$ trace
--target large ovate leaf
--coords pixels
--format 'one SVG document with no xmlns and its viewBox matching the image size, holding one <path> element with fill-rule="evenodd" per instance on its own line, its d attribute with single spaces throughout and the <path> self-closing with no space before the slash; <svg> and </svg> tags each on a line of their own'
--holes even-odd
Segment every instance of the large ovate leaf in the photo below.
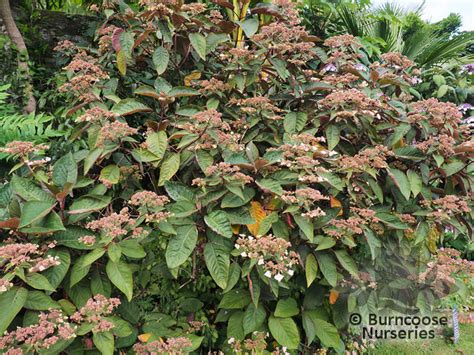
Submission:
<svg viewBox="0 0 474 355">
<path fill-rule="evenodd" d="M 68 183 L 73 185 L 77 182 L 78 170 L 77 165 L 72 153 L 68 153 L 56 162 L 53 167 L 53 172 L 52 176 L 53 182 L 56 186 L 64 187 Z"/>
<path fill-rule="evenodd" d="M 133 99 L 126 99 L 122 100 L 113 106 L 112 111 L 113 112 L 119 115 L 124 116 L 130 115 L 135 113 L 144 112 L 150 112 L 153 110 L 152 109 L 140 102 Z"/>
<path fill-rule="evenodd" d="M 49 213 L 52 209 L 54 205 L 53 203 L 49 202 L 35 201 L 31 201 L 33 202 L 28 202 L 24 204 L 21 215 L 19 227 L 24 227 L 30 225 L 35 222 L 38 221 Z"/>
<path fill-rule="evenodd" d="M 28 292 L 25 288 L 19 287 L 13 287 L 7 291 L 0 294 L 0 334 L 3 334 L 15 317 L 20 311 L 23 307 L 25 303 L 27 298 Z"/>
<path fill-rule="evenodd" d="M 160 175 L 159 179 L 158 186 L 162 186 L 174 176 L 179 169 L 180 165 L 180 157 L 179 153 L 174 153 L 164 160 L 161 166 L 160 171 Z"/>
<path fill-rule="evenodd" d="M 109 260 L 106 266 L 106 273 L 110 280 L 120 291 L 124 293 L 128 300 L 131 301 L 133 294 L 133 280 L 132 271 L 129 265 L 123 261 L 114 262 Z"/>
<path fill-rule="evenodd" d="M 204 257 L 206 265 L 212 277 L 218 286 L 222 288 L 222 289 L 226 289 L 229 276 L 230 260 L 230 252 L 228 248 L 222 243 L 218 240 L 212 241 L 207 243 L 204 249 Z"/>
<path fill-rule="evenodd" d="M 270 332 L 275 339 L 279 344 L 281 346 L 287 347 L 289 349 L 297 349 L 299 345 L 300 340 L 300 336 L 297 325 L 292 318 L 281 318 L 270 316 L 268 321 L 268 325 Z"/>
<path fill-rule="evenodd" d="M 410 196 L 411 192 L 411 188 L 410 183 L 405 173 L 400 170 L 392 168 L 388 170 L 389 176 L 391 177 L 395 184 L 399 189 L 403 196 L 408 200 Z"/>
<path fill-rule="evenodd" d="M 100 173 L 100 180 L 109 184 L 116 184 L 119 182 L 120 176 L 120 168 L 116 165 L 114 163 L 103 168 Z"/>
<path fill-rule="evenodd" d="M 205 60 L 207 48 L 206 47 L 206 37 L 199 33 L 190 33 L 188 36 L 191 44 L 194 49 L 203 60 Z"/>
<path fill-rule="evenodd" d="M 232 228 L 227 216 L 223 211 L 216 210 L 204 217 L 205 222 L 208 227 L 218 234 L 223 236 L 227 238 L 231 238 L 233 234 Z"/>
<path fill-rule="evenodd" d="M 177 235 L 172 237 L 169 242 L 166 251 L 165 255 L 167 264 L 170 269 L 173 269 L 178 267 L 184 263 L 192 253 L 197 243 L 198 233 L 195 225 L 189 225 L 187 226 L 181 226 L 176 229 Z"/>
<path fill-rule="evenodd" d="M 157 47 L 152 57 L 153 63 L 158 74 L 159 75 L 163 74 L 165 72 L 169 62 L 169 54 L 167 50 L 163 47 Z"/>
</svg>

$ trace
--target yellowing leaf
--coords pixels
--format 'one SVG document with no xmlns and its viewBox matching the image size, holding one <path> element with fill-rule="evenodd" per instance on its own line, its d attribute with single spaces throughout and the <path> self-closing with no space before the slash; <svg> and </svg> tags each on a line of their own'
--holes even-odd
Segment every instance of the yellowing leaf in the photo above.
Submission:
<svg viewBox="0 0 474 355">
<path fill-rule="evenodd" d="M 240 225 L 234 225 L 230 226 L 232 227 L 233 234 L 239 234 L 240 229 Z"/>
<path fill-rule="evenodd" d="M 330 198 L 330 207 L 333 208 L 339 208 L 340 210 L 337 216 L 341 216 L 343 214 L 342 205 L 341 201 L 336 198 L 332 196 Z"/>
<path fill-rule="evenodd" d="M 331 305 L 336 303 L 337 300 L 339 296 L 339 292 L 333 289 L 333 290 L 330 291 L 329 300 L 329 302 Z"/>
<path fill-rule="evenodd" d="M 191 84 L 193 80 L 197 80 L 201 78 L 201 72 L 197 71 L 195 71 L 185 77 L 184 80 L 184 81 L 185 86 L 191 86 Z"/>
<path fill-rule="evenodd" d="M 429 250 L 432 254 L 435 254 L 437 251 L 437 243 L 439 239 L 440 235 L 440 233 L 436 225 L 433 225 L 430 230 L 428 235 L 427 246 Z"/>
<path fill-rule="evenodd" d="M 117 54 L 117 67 L 120 73 L 124 76 L 126 73 L 126 57 L 123 51 L 119 51 Z"/>
<path fill-rule="evenodd" d="M 146 333 L 138 335 L 138 339 L 143 342 L 147 342 L 151 336 L 151 333 Z"/>
<path fill-rule="evenodd" d="M 266 202 L 265 209 L 269 211 L 273 211 L 277 210 L 278 204 L 278 199 L 274 198 Z"/>
<path fill-rule="evenodd" d="M 250 214 L 256 222 L 256 223 L 252 224 L 248 224 L 247 227 L 251 234 L 255 236 L 259 233 L 258 232 L 260 225 L 261 221 L 265 218 L 266 214 L 266 213 L 262 206 L 259 202 L 255 201 L 251 201 L 251 206 L 249 210 Z"/>
</svg>

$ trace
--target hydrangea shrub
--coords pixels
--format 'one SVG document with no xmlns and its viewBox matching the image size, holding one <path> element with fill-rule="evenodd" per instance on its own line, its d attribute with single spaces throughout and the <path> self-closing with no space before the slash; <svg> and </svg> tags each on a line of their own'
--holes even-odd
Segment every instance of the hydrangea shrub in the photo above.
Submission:
<svg viewBox="0 0 474 355">
<path fill-rule="evenodd" d="M 287 353 L 312 352 L 321 347 L 344 351 L 343 335 L 351 312 L 366 313 L 402 305 L 428 311 L 436 301 L 457 289 L 466 300 L 472 287 L 472 265 L 461 260 L 457 252 L 436 250 L 445 228 L 456 234 L 472 235 L 472 141 L 456 105 L 422 97 L 413 88 L 420 74 L 411 61 L 395 52 L 371 62 L 357 39 L 345 34 L 320 43 L 300 26 L 298 13 L 291 1 L 281 0 L 249 7 L 249 3 L 217 1 L 213 4 L 142 0 L 138 9 L 110 3 L 104 8 L 105 21 L 97 33 L 98 48 L 80 48 L 69 42 L 60 43 L 57 50 L 73 58 L 65 69 L 68 81 L 60 88 L 69 104 L 71 152 L 50 161 L 47 146 L 15 141 L 1 150 L 19 160 L 0 192 L 2 240 L 0 298 L 0 349 L 12 354 L 97 348 L 104 355 L 117 350 L 135 353 L 184 353 L 213 350 Z"/>
</svg>

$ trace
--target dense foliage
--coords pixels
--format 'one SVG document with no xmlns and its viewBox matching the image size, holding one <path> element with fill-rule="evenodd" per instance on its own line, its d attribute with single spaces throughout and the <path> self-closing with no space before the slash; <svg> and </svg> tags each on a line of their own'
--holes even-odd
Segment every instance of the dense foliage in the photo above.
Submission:
<svg viewBox="0 0 474 355">
<path fill-rule="evenodd" d="M 217 1 L 213 4 L 142 0 L 137 8 L 106 1 L 104 24 L 97 30 L 97 48 L 82 48 L 68 41 L 58 44 L 56 52 L 71 59 L 63 75 L 64 83 L 59 89 L 69 107 L 64 125 L 71 128 L 67 145 L 13 141 L 0 150 L 16 160 L 7 182 L 0 187 L 1 246 L 0 317 L 0 349 L 13 353 L 73 353 L 94 349 L 112 355 L 116 349 L 129 353 L 186 353 L 194 351 L 312 353 L 322 347 L 344 352 L 349 313 L 382 310 L 430 312 L 441 302 L 472 303 L 472 265 L 453 249 L 438 249 L 446 230 L 455 238 L 472 238 L 473 143 L 462 113 L 455 104 L 432 98 L 416 100 L 421 73 L 410 59 L 389 51 L 373 62 L 368 49 L 350 34 L 332 37 L 321 43 L 302 27 L 293 2 L 282 0 L 249 8 L 249 3 Z"/>
</svg>

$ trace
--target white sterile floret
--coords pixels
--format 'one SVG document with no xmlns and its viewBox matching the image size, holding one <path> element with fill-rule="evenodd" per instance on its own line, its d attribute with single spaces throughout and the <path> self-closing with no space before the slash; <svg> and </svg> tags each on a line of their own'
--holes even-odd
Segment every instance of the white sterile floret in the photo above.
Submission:
<svg viewBox="0 0 474 355">
<path fill-rule="evenodd" d="M 275 275 L 274 279 L 275 277 L 275 281 L 276 280 L 279 282 L 283 280 L 284 276 L 282 274 L 278 273 L 279 274 Z"/>
</svg>

